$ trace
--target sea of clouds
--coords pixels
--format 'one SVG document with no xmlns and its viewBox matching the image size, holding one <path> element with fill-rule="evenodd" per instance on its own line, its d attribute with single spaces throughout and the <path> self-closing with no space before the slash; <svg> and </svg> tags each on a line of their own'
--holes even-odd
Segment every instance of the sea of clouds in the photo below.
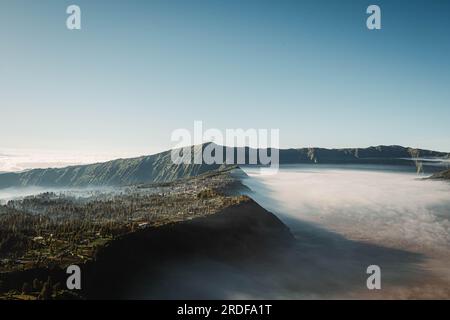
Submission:
<svg viewBox="0 0 450 320">
<path fill-rule="evenodd" d="M 266 207 L 280 214 L 303 221 L 307 221 L 337 232 L 353 239 L 363 240 L 392 247 L 424 252 L 438 251 L 443 250 L 448 252 L 450 247 L 450 183 L 443 181 L 427 180 L 413 173 L 377 170 L 370 170 L 313 166 L 299 166 L 282 169 L 275 175 L 259 175 L 251 169 L 245 169 L 250 178 L 245 183 L 255 191 L 254 197 Z"/>
<path fill-rule="evenodd" d="M 137 152 L 133 153 L 129 152 L 115 152 L 111 153 L 105 152 L 80 152 L 57 150 L 44 150 L 22 149 L 0 149 L 0 172 L 17 172 L 31 169 L 42 168 L 58 168 L 73 165 L 87 164 L 107 161 L 119 158 L 126 158 L 141 155 Z"/>
</svg>

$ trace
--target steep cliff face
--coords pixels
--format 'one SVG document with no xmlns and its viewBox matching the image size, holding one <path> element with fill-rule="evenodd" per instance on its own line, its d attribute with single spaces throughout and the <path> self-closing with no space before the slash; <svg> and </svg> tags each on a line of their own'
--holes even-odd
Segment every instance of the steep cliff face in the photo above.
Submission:
<svg viewBox="0 0 450 320">
<path fill-rule="evenodd" d="M 141 183 L 162 182 L 168 182 L 183 178 L 196 176 L 206 172 L 226 167 L 225 165 L 189 164 L 174 164 L 171 158 L 171 152 L 167 151 L 159 154 L 128 159 L 120 159 L 107 162 L 88 165 L 73 166 L 62 168 L 37 169 L 19 173 L 10 173 L 0 174 L 0 188 L 32 186 L 49 187 L 70 187 L 117 186 Z"/>
<path fill-rule="evenodd" d="M 376 164 L 412 164 L 408 159 L 417 158 L 443 158 L 449 155 L 447 153 L 428 150 L 410 148 L 399 146 L 375 146 L 377 147 L 361 148 L 327 149 L 323 148 L 307 148 L 280 150 L 280 163 L 290 164 L 299 163 L 322 163 L 326 164 L 353 163 Z"/>
</svg>

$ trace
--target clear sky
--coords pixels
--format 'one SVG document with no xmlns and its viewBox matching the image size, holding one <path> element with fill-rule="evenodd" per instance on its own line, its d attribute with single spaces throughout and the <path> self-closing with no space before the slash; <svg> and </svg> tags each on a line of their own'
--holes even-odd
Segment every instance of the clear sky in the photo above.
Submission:
<svg viewBox="0 0 450 320">
<path fill-rule="evenodd" d="M 119 1 L 95 0 L 48 1 L 0 0 L 0 154 L 12 154 L 69 153 L 81 162 L 100 154 L 99 159 L 155 153 L 172 147 L 171 132 L 178 128 L 192 129 L 194 120 L 202 120 L 206 128 L 280 128 L 281 147 L 363 147 L 382 144 L 393 144 L 450 151 L 450 1 L 434 0 L 407 1 L 403 0 L 286 1 L 242 0 Z M 66 7 L 71 4 L 80 5 L 82 12 L 82 31 L 66 30 Z M 377 3 L 382 9 L 382 30 L 370 31 L 366 28 L 366 7 Z"/>
</svg>

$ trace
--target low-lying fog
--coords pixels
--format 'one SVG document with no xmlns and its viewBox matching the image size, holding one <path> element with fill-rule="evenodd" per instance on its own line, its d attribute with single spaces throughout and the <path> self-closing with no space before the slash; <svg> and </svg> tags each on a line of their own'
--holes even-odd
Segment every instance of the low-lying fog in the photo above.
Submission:
<svg viewBox="0 0 450 320">
<path fill-rule="evenodd" d="M 43 193 L 50 192 L 60 195 L 68 196 L 76 198 L 86 198 L 102 194 L 102 195 L 119 193 L 124 191 L 125 188 L 102 187 L 82 188 L 72 188 L 68 189 L 60 188 L 29 187 L 15 187 L 13 188 L 0 189 L 0 205 L 5 205 L 8 201 L 13 200 L 17 200 L 22 199 L 26 197 L 39 195 Z"/>
<path fill-rule="evenodd" d="M 4 204 L 9 201 L 11 200 L 18 199 L 29 196 L 38 194 L 46 191 L 47 190 L 41 188 L 35 187 L 30 187 L 26 188 L 12 188 L 0 189 L 0 205 Z"/>
<path fill-rule="evenodd" d="M 282 168 L 277 175 L 258 175 L 256 170 L 246 169 L 247 174 L 252 177 L 244 182 L 255 192 L 254 197 L 267 208 L 283 216 L 308 221 L 338 232 L 354 239 L 359 239 L 404 249 L 412 249 L 426 252 L 450 249 L 450 183 L 442 181 L 425 180 L 413 173 L 372 170 L 361 170 L 315 166 L 315 167 L 298 166 Z"/>
<path fill-rule="evenodd" d="M 265 208 L 274 213 L 289 227 L 303 249 L 318 252 L 324 243 L 328 243 L 329 251 L 323 250 L 324 257 L 315 256 L 315 259 L 329 259 L 330 269 L 344 261 L 350 262 L 345 268 L 352 272 L 352 265 L 365 265 L 360 261 L 365 261 L 380 265 L 383 271 L 390 274 L 390 279 L 400 279 L 413 270 L 420 272 L 412 277 L 423 284 L 417 285 L 406 279 L 395 284 L 386 281 L 385 284 L 392 287 L 386 297 L 449 297 L 450 287 L 450 218 L 450 183 L 444 181 L 426 180 L 414 173 L 401 168 L 377 166 L 353 166 L 298 165 L 282 167 L 276 175 L 260 175 L 258 169 L 247 168 L 243 170 L 250 176 L 243 181 L 253 191 L 250 195 Z M 362 248 L 366 244 L 373 245 L 385 248 L 391 262 L 383 268 L 385 254 L 372 255 L 373 259 L 364 258 L 371 250 Z M 404 253 L 417 254 L 418 259 L 410 263 L 402 259 Z M 317 284 L 323 283 L 317 278 Z M 355 251 L 355 246 L 362 247 Z M 335 246 L 339 241 L 342 245 Z M 394 263 L 397 256 L 398 264 Z"/>
<path fill-rule="evenodd" d="M 352 166 L 299 165 L 282 167 L 277 175 L 259 175 L 259 169 L 243 168 L 249 177 L 244 179 L 244 183 L 251 189 L 250 196 L 281 219 L 296 237 L 296 243 L 291 247 L 270 251 L 262 261 L 239 264 L 220 262 L 203 257 L 194 256 L 190 259 L 179 259 L 161 267 L 156 280 L 141 275 L 137 281 L 143 287 L 139 290 L 132 286 L 129 297 L 141 299 L 153 298 L 186 299 L 351 299 L 381 299 L 450 298 L 450 243 L 449 238 L 450 196 L 450 184 L 442 181 L 424 180 L 414 172 L 414 168 L 386 166 Z M 368 276 L 367 267 L 371 265 L 378 265 L 381 269 L 381 290 L 368 290 L 366 284 Z"/>
</svg>

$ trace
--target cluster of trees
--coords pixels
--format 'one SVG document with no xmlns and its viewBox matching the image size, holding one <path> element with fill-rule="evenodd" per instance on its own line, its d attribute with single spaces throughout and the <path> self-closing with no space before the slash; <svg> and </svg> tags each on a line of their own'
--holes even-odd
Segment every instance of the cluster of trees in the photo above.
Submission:
<svg viewBox="0 0 450 320">
<path fill-rule="evenodd" d="M 33 229 L 39 222 L 39 218 L 35 216 L 24 214 L 14 209 L 7 209 L 3 208 L 2 212 L 0 212 L 0 258 L 7 256 L 13 252 L 13 257 L 19 256 L 24 252 L 31 248 L 35 248 L 35 244 L 31 239 L 35 232 Z"/>
<path fill-rule="evenodd" d="M 9 201 L 6 206 L 0 206 L 0 270 L 5 264 L 4 259 L 18 259 L 27 255 L 28 259 L 35 260 L 38 266 L 49 257 L 56 260 L 65 255 L 77 256 L 99 238 L 109 239 L 134 230 L 143 222 L 148 223 L 159 223 L 214 213 L 224 207 L 235 203 L 236 199 L 223 196 L 217 190 L 227 185 L 231 180 L 226 176 L 217 175 L 206 178 L 192 179 L 188 181 L 173 183 L 167 186 L 152 188 L 130 188 L 124 192 L 95 193 L 83 198 L 65 194 L 45 193 L 20 200 Z"/>
<path fill-rule="evenodd" d="M 37 298 L 40 300 L 48 300 L 55 296 L 62 290 L 62 286 L 59 282 L 55 284 L 53 284 L 51 277 L 48 277 L 47 281 L 43 282 L 35 278 L 31 286 L 28 282 L 25 282 L 22 287 L 22 294 L 25 295 L 37 294 Z"/>
<path fill-rule="evenodd" d="M 7 293 L 10 295 L 17 296 L 19 293 L 23 296 L 29 296 L 33 297 L 38 300 L 42 300 L 65 299 L 63 300 L 72 299 L 81 299 L 75 292 L 66 290 L 60 282 L 54 282 L 51 277 L 48 277 L 46 281 L 42 281 L 35 279 L 30 283 L 25 281 L 22 286 L 21 290 L 12 290 Z M 3 290 L 0 286 L 0 292 Z"/>
<path fill-rule="evenodd" d="M 44 247 L 49 249 L 51 254 L 57 253 L 59 242 L 63 241 L 66 250 L 76 253 L 80 243 L 92 241 L 99 237 L 113 237 L 135 229 L 135 225 L 141 221 L 149 222 L 170 219 L 175 213 L 182 212 L 190 214 L 214 209 L 214 205 L 207 209 L 203 200 L 215 196 L 214 190 L 206 190 L 198 198 L 185 194 L 176 194 L 163 196 L 154 194 L 124 195 L 103 199 L 97 199 L 90 201 L 81 201 L 74 199 L 65 199 L 48 194 L 44 196 L 30 197 L 23 200 L 10 201 L 7 205 L 1 208 L 0 219 L 0 258 L 17 258 L 30 250 L 39 250 Z"/>
<path fill-rule="evenodd" d="M 200 199 L 205 199 L 212 198 L 218 196 L 218 193 L 213 189 L 209 188 L 201 191 L 197 194 L 197 197 Z"/>
</svg>

